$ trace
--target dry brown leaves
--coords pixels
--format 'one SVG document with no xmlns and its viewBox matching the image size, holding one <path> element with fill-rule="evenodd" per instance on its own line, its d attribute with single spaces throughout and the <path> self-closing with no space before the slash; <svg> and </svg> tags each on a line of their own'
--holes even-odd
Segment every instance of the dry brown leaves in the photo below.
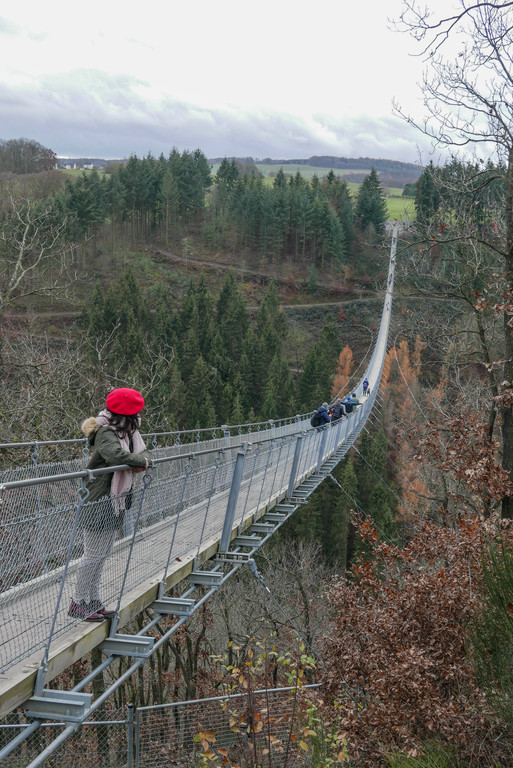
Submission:
<svg viewBox="0 0 513 768">
<path fill-rule="evenodd" d="M 333 622 L 325 643 L 325 658 L 329 664 L 324 680 L 334 699 L 339 695 L 341 679 L 359 700 L 359 707 L 346 695 L 344 726 L 348 733 L 349 753 L 366 766 L 384 765 L 383 754 L 392 751 L 421 750 L 424 742 L 435 737 L 457 747 L 461 755 L 469 756 L 477 743 L 494 753 L 490 733 L 494 723 L 487 713 L 483 695 L 475 684 L 466 646 L 469 625 L 479 608 L 478 590 L 482 576 L 482 541 L 497 536 L 493 523 L 474 517 L 450 529 L 426 523 L 404 549 L 378 543 L 368 523 L 359 529 L 362 536 L 374 545 L 372 558 L 358 563 L 353 570 L 353 582 L 341 577 L 332 583 L 328 596 L 333 612 Z M 502 535 L 512 537 L 507 529 Z"/>
</svg>

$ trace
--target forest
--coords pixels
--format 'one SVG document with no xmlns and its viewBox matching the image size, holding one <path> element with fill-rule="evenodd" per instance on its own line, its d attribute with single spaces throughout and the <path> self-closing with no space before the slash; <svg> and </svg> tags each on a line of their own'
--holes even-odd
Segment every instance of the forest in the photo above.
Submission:
<svg viewBox="0 0 513 768">
<path fill-rule="evenodd" d="M 491 248 L 469 248 L 467 234 L 475 231 L 495 245 L 502 235 L 496 222 L 505 195 L 504 166 L 489 164 L 484 170 L 453 158 L 444 166 L 427 165 L 416 187 L 417 222 L 400 241 L 397 318 L 380 393 L 380 406 L 351 453 L 259 557 L 265 583 L 293 620 L 292 626 L 250 584 L 244 571 L 174 638 L 143 675 L 117 692 L 113 707 L 197 698 L 235 687 L 287 685 L 292 671 L 306 680 L 323 682 L 323 697 L 310 702 L 319 714 L 303 724 L 306 764 L 425 765 L 419 759 L 452 760 L 456 754 L 462 765 L 492 765 L 508 756 L 508 687 L 497 696 L 497 679 L 504 683 L 502 632 L 508 634 L 509 619 L 501 624 L 500 605 L 509 604 L 509 529 L 501 523 L 501 502 L 511 489 L 499 458 L 496 361 L 501 353 L 497 304 L 501 280 Z M 2 180 L 2 380 L 2 441 L 75 437 L 83 415 L 96 412 L 108 387 L 135 386 L 146 394 L 145 425 L 149 429 L 190 429 L 258 421 L 310 411 L 348 389 L 373 339 L 358 324 L 379 322 L 379 299 L 364 314 L 358 304 L 359 285 L 379 295 L 387 263 L 384 197 L 377 173 L 371 171 L 355 201 L 334 173 L 307 183 L 299 174 L 287 181 L 279 172 L 267 192 L 257 175 L 226 160 L 212 179 L 202 153 L 170 151 L 169 158 L 133 157 L 107 177 L 94 172 L 69 179 L 55 171 L 5 175 Z M 211 285 L 205 272 L 178 275 L 161 256 L 184 245 L 190 258 L 229 254 L 231 266 Z M 313 322 L 307 310 L 303 324 L 293 321 L 286 303 L 295 295 L 348 301 Z M 277 274 L 249 290 L 235 271 L 242 257 Z M 76 310 L 70 321 L 46 327 L 40 316 L 60 308 Z M 338 235 L 324 243 L 313 211 L 326 209 L 325 230 Z M 8 467 L 14 456 L 7 450 L 1 460 Z M 466 194 L 454 195 L 454 178 Z M 490 663 L 487 643 L 498 651 Z M 268 220 L 261 196 L 270 202 Z M 274 235 L 265 237 L 266 220 Z"/>
<path fill-rule="evenodd" d="M 402 232 L 398 249 L 393 324 L 378 408 L 348 455 L 257 558 L 267 593 L 245 568 L 163 647 L 140 675 L 120 688 L 110 706 L 143 705 L 315 681 L 323 685 L 298 712 L 295 732 L 305 767 L 345 765 L 367 768 L 494 768 L 513 764 L 513 474 L 513 140 L 508 3 L 481 3 L 471 8 L 461 2 L 461 14 L 441 22 L 419 13 L 405 14 L 401 23 L 434 51 L 423 88 L 431 120 L 417 126 L 449 150 L 445 161 L 427 163 L 414 187 L 416 219 Z M 31 151 L 13 153 L 24 161 L 14 167 L 3 141 L 0 211 L 1 441 L 77 436 L 79 420 L 101 407 L 106 388 L 133 385 L 145 393 L 147 430 L 238 424 L 307 412 L 351 388 L 377 328 L 387 266 L 386 203 L 377 168 L 370 169 L 354 198 L 335 171 L 308 180 L 279 171 L 268 184 L 253 163 L 224 159 L 214 177 L 203 151 L 170 149 L 168 157 L 133 157 L 101 174 L 94 172 L 73 177 L 30 164 Z M 203 737 L 202 765 L 231 765 L 212 735 Z M 456 63 L 442 53 L 455 24 L 469 43 Z M 244 754 L 238 764 L 257 767 L 270 764 L 270 749 Z M 89 668 L 87 658 L 56 681 L 64 685 Z M 111 765 L 99 739 L 94 751 L 99 764 Z M 459 146 L 475 146 L 474 157 L 458 153 Z M 484 85 L 473 77 L 477 70 L 490 75 Z M 4 449 L 1 464 L 8 466 L 13 456 Z M 255 714 L 270 728 L 265 710 Z M 95 693 L 108 683 L 108 670 Z"/>
</svg>

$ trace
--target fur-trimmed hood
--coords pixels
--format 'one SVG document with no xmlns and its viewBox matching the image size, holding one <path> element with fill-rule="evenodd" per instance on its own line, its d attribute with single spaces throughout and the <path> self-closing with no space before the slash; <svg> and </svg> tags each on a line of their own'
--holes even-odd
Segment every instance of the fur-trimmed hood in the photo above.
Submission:
<svg viewBox="0 0 513 768">
<path fill-rule="evenodd" d="M 99 430 L 100 426 L 97 422 L 95 417 L 89 417 L 81 424 L 81 429 L 85 436 L 90 440 L 94 437 L 95 433 Z"/>
</svg>

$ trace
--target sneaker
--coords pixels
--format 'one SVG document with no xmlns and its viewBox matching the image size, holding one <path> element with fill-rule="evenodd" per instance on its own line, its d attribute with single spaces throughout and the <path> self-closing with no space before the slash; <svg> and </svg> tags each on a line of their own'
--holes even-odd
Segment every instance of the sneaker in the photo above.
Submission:
<svg viewBox="0 0 513 768">
<path fill-rule="evenodd" d="M 89 611 L 93 612 L 106 618 L 110 618 L 116 615 L 116 610 L 109 610 L 105 608 L 100 600 L 93 600 L 89 602 L 88 607 Z"/>
<path fill-rule="evenodd" d="M 103 621 L 105 617 L 99 613 L 91 610 L 88 604 L 86 604 L 83 600 L 78 603 L 74 601 L 71 601 L 68 611 L 69 616 L 92 622 L 99 622 Z"/>
</svg>

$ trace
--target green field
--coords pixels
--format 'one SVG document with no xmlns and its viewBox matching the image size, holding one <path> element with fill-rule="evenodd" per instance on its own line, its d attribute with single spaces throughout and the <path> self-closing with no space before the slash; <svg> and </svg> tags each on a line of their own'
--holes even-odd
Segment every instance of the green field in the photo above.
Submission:
<svg viewBox="0 0 513 768">
<path fill-rule="evenodd" d="M 83 169 L 59 169 L 59 172 L 63 174 L 72 178 L 79 178 L 83 174 L 89 174 L 93 172 L 92 170 L 88 169 L 87 170 Z M 98 169 L 98 174 L 103 175 L 104 174 L 103 170 Z"/>
<path fill-rule="evenodd" d="M 414 198 L 407 197 L 403 197 L 399 195 L 394 195 L 386 198 L 389 220 L 404 220 L 413 221 L 415 218 L 415 213 Z"/>
<path fill-rule="evenodd" d="M 299 164 L 286 164 L 282 166 L 275 164 L 257 164 L 257 167 L 265 177 L 274 178 L 281 167 L 286 176 L 290 176 L 294 175 L 298 172 L 307 179 L 311 179 L 315 174 L 320 178 L 326 176 L 332 169 L 337 176 L 343 176 L 356 173 L 362 173 L 366 175 L 370 172 L 364 169 L 342 169 L 314 166 Z"/>
<path fill-rule="evenodd" d="M 322 167 L 300 164 L 286 164 L 282 165 L 274 164 L 264 164 L 258 163 L 256 167 L 266 179 L 273 179 L 281 167 L 287 177 L 295 175 L 298 171 L 306 179 L 310 179 L 316 174 L 320 179 L 329 173 L 330 169 Z M 343 176 L 355 173 L 361 173 L 367 175 L 370 171 L 367 169 L 341 169 L 333 168 L 334 173 L 338 176 Z M 212 164 L 212 174 L 215 175 L 219 167 L 219 164 Z"/>
</svg>

